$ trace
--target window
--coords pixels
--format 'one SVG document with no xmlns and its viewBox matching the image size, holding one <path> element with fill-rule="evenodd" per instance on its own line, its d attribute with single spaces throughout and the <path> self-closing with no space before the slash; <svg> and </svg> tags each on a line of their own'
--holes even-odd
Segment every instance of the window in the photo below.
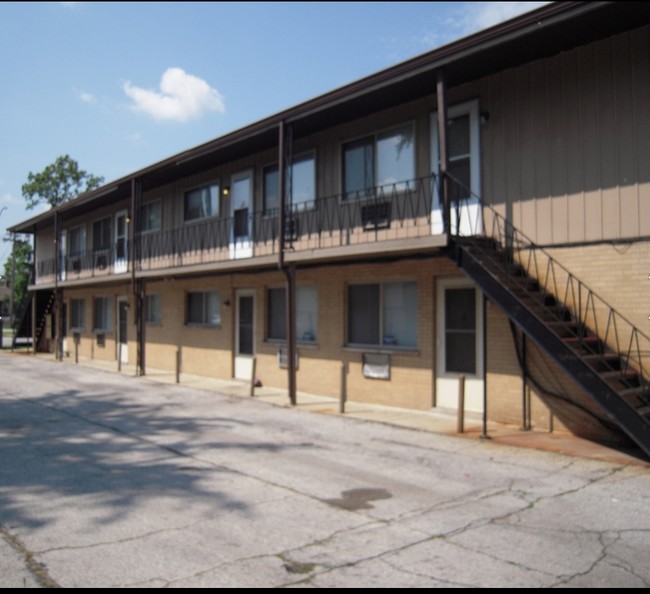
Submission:
<svg viewBox="0 0 650 594">
<path fill-rule="evenodd" d="M 160 230 L 162 225 L 162 204 L 160 200 L 146 204 L 144 204 L 141 209 L 141 228 L 142 232 L 151 232 Z"/>
<path fill-rule="evenodd" d="M 472 288 L 460 288 L 458 289 L 447 289 L 445 293 L 445 372 L 458 373 L 476 374 L 476 290 Z"/>
<path fill-rule="evenodd" d="M 106 218 L 93 223 L 93 252 L 109 250 L 111 246 L 111 217 Z"/>
<path fill-rule="evenodd" d="M 69 233 L 68 250 L 69 257 L 78 257 L 84 254 L 86 247 L 86 227 L 84 226 L 74 228 L 70 229 Z"/>
<path fill-rule="evenodd" d="M 310 208 L 316 200 L 315 179 L 315 160 L 312 155 L 294 160 L 288 172 L 286 183 L 286 191 L 290 199 L 293 211 Z M 274 165 L 266 168 L 264 172 L 264 214 L 273 214 L 273 211 L 279 209 L 278 190 L 279 177 L 278 166 Z"/>
<path fill-rule="evenodd" d="M 188 293 L 187 298 L 187 324 L 214 326 L 219 326 L 221 323 L 221 303 L 219 291 L 211 291 L 209 292 L 198 292 Z"/>
<path fill-rule="evenodd" d="M 317 341 L 317 289 L 313 286 L 298 286 L 296 290 L 296 341 L 308 343 Z M 282 288 L 273 288 L 268 290 L 267 297 L 267 339 L 272 340 L 286 340 L 286 290 Z"/>
<path fill-rule="evenodd" d="M 184 220 L 187 222 L 217 216 L 219 215 L 219 197 L 220 189 L 218 184 L 211 184 L 185 193 L 184 202 Z"/>
<path fill-rule="evenodd" d="M 147 324 L 161 324 L 161 298 L 159 294 L 146 295 L 145 314 L 145 320 Z"/>
<path fill-rule="evenodd" d="M 345 199 L 354 199 L 366 196 L 375 187 L 385 187 L 389 192 L 394 188 L 400 191 L 404 190 L 407 182 L 415 177 L 414 138 L 413 126 L 409 123 L 396 128 L 353 142 L 345 144 L 343 148 L 343 175 L 344 195 Z"/>
<path fill-rule="evenodd" d="M 348 292 L 348 344 L 359 345 L 417 347 L 417 282 L 399 282 L 397 283 L 350 285 Z"/>
<path fill-rule="evenodd" d="M 451 196 L 451 200 L 461 200 L 469 197 L 469 193 L 471 189 L 471 172 L 470 161 L 471 157 L 470 136 L 470 115 L 466 114 L 449 120 L 448 127 L 449 159 L 448 173 L 457 181 L 450 184 Z"/>
<path fill-rule="evenodd" d="M 279 208 L 278 191 L 279 177 L 277 165 L 268 167 L 264 170 L 263 193 L 263 208 L 264 214 L 274 214 Z"/>
<path fill-rule="evenodd" d="M 112 303 L 110 298 L 96 298 L 94 302 L 94 331 L 103 333 L 112 331 Z"/>
<path fill-rule="evenodd" d="M 85 300 L 81 299 L 72 299 L 70 303 L 71 309 L 70 325 L 70 329 L 74 331 L 81 331 L 85 330 Z"/>
</svg>

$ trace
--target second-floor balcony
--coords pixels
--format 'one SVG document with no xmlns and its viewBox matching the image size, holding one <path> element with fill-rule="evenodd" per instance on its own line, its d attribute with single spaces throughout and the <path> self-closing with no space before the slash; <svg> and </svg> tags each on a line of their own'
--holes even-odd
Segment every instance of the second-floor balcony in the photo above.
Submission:
<svg viewBox="0 0 650 594">
<path fill-rule="evenodd" d="M 133 272 L 142 273 L 237 261 L 244 266 L 243 260 L 277 256 L 280 248 L 279 210 L 251 211 L 245 209 L 235 212 L 235 216 L 218 218 L 196 223 L 186 223 L 171 229 L 135 234 L 133 242 L 126 241 L 110 246 L 39 262 L 36 268 L 37 284 L 86 280 Z M 369 249 L 391 251 L 390 242 L 401 242 L 440 235 L 441 231 L 436 224 L 436 177 L 431 176 L 352 193 L 341 194 L 291 206 L 285 214 L 285 248 L 287 254 L 315 257 L 326 250 L 330 253 L 360 254 Z"/>
</svg>

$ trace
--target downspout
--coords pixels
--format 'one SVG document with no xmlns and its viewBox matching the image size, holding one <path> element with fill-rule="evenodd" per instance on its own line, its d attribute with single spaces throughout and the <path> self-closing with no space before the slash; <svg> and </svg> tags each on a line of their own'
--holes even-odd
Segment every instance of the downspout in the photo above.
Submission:
<svg viewBox="0 0 650 594">
<path fill-rule="evenodd" d="M 131 183 L 131 224 L 129 229 L 129 233 L 131 265 L 131 286 L 134 297 L 135 303 L 136 348 L 137 352 L 136 360 L 136 375 L 144 376 L 146 372 L 145 363 L 145 344 L 144 303 L 145 299 L 144 292 L 144 281 L 136 279 L 136 265 L 140 260 L 140 229 L 141 185 L 141 180 L 134 178 Z"/>
<path fill-rule="evenodd" d="M 32 294 L 32 300 L 31 304 L 32 310 L 32 326 L 31 330 L 32 338 L 32 352 L 34 356 L 37 352 L 36 333 L 37 323 L 36 319 L 37 313 L 37 308 L 38 290 L 35 289 Z M 32 270 L 31 284 L 36 285 L 37 280 L 36 276 L 37 272 L 37 229 L 35 224 L 33 230 L 33 247 Z"/>
<path fill-rule="evenodd" d="M 448 140 L 448 124 L 447 93 L 446 82 L 443 70 L 438 70 L 437 75 L 437 83 L 436 87 L 437 93 L 438 140 L 439 146 L 439 178 L 438 182 L 439 192 L 443 205 L 443 221 L 444 231 L 447 235 L 447 242 L 449 242 L 451 231 L 451 216 L 449 188 L 447 175 L 449 167 Z"/>
<path fill-rule="evenodd" d="M 54 214 L 54 226 L 55 262 L 55 309 L 56 313 L 55 340 L 55 360 L 60 360 L 60 353 L 62 345 L 62 337 L 60 333 L 62 307 L 59 286 L 60 264 L 60 242 L 59 219 L 58 210 Z"/>
<path fill-rule="evenodd" d="M 287 267 L 284 260 L 286 225 L 286 203 L 285 199 L 286 177 L 285 140 L 285 125 L 282 120 L 279 125 L 278 156 L 278 185 L 279 207 L 279 256 L 278 265 L 281 272 L 285 275 L 286 283 L 286 318 L 288 386 L 289 401 L 292 406 L 296 406 L 296 368 L 295 363 L 296 359 L 295 314 L 295 270 L 293 266 Z"/>
<path fill-rule="evenodd" d="M 11 350 L 14 351 L 14 347 L 16 343 L 16 317 L 14 309 L 15 305 L 15 289 L 16 267 L 16 234 L 15 231 L 12 235 L 12 277 L 11 281 L 10 304 L 9 312 L 10 312 L 11 327 L 13 332 Z M 0 347 L 3 343 L 3 337 L 0 337 Z"/>
</svg>

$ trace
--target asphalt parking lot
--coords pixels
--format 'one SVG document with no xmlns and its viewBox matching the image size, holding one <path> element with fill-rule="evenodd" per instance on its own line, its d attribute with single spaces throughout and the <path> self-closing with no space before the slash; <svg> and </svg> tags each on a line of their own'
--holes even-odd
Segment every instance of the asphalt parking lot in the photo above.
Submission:
<svg viewBox="0 0 650 594">
<path fill-rule="evenodd" d="M 252 399 L 128 377 L 90 368 L 3 354 L 0 358 L 0 581 L 2 587 L 426 587 L 648 587 L 650 583 L 650 468 L 646 465 L 587 459 L 404 428 L 358 419 L 279 407 Z"/>
</svg>

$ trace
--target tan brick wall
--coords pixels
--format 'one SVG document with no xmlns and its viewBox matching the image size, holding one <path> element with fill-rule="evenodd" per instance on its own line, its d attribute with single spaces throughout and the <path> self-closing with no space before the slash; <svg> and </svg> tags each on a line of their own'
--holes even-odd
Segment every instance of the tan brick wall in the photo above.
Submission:
<svg viewBox="0 0 650 594">
<path fill-rule="evenodd" d="M 646 334 L 650 336 L 650 279 L 650 241 L 629 243 L 607 244 L 552 249 L 547 251 L 573 274 Z"/>
<path fill-rule="evenodd" d="M 523 376 L 516 349 L 515 342 L 507 316 L 496 306 L 488 301 L 486 310 L 488 331 L 487 346 L 487 390 L 489 419 L 522 427 L 523 423 Z M 527 401 L 530 407 L 528 419 L 533 429 L 548 430 L 553 424 L 554 430 L 566 430 L 561 421 L 555 420 L 551 424 L 551 414 L 550 409 L 531 384 L 527 381 Z M 532 340 L 527 339 L 527 362 L 532 358 L 532 353 L 539 353 Z M 556 366 L 552 366 L 553 374 L 560 376 L 567 375 Z M 544 358 L 544 365 L 553 365 Z M 517 330 L 517 336 L 522 334 Z M 569 381 L 565 376 L 564 381 Z"/>
<path fill-rule="evenodd" d="M 349 400 L 425 410 L 431 408 L 435 391 L 436 281 L 461 275 L 450 259 L 440 258 L 402 260 L 393 262 L 340 265 L 298 269 L 296 279 L 298 285 L 312 285 L 317 288 L 318 302 L 317 342 L 313 345 L 299 344 L 298 390 L 337 398 L 340 393 L 341 363 L 348 364 L 347 387 Z M 283 287 L 286 279 L 278 270 L 254 273 L 147 282 L 147 294 L 160 294 L 162 323 L 146 327 L 146 362 L 148 370 L 175 371 L 177 349 L 182 351 L 183 372 L 224 379 L 232 378 L 237 290 L 253 290 L 256 298 L 255 324 L 257 368 L 256 376 L 264 386 L 287 389 L 287 371 L 279 367 L 277 357 L 279 343 L 267 340 L 267 290 L 271 287 Z M 370 283 L 414 280 L 418 286 L 418 348 L 407 352 L 391 352 L 391 380 L 374 380 L 363 377 L 362 364 L 363 349 L 346 347 L 347 287 L 350 283 Z M 507 316 L 489 301 L 486 308 L 488 413 L 490 419 L 522 426 L 522 377 Z M 66 290 L 65 299 L 68 304 L 72 298 L 86 298 L 86 330 L 82 333 L 79 351 L 81 357 L 116 361 L 117 297 L 129 294 L 130 286 L 119 287 Z M 529 383 L 532 427 L 548 430 L 551 420 L 550 406 L 555 411 L 554 430 L 566 430 L 562 420 L 576 418 L 577 425 L 569 428 L 590 435 L 594 433 L 594 424 L 543 396 Z M 218 290 L 221 296 L 221 324 L 217 327 L 190 327 L 185 322 L 187 292 Z M 529 339 L 529 365 L 531 370 L 550 390 L 572 395 L 581 402 L 589 401 L 579 387 L 551 361 L 539 353 Z M 93 299 L 96 295 L 110 297 L 114 304 L 113 331 L 107 335 L 105 348 L 98 347 L 92 329 Z M 136 360 L 134 303 L 129 311 L 129 356 L 132 363 Z M 69 330 L 69 345 L 73 344 Z"/>
<path fill-rule="evenodd" d="M 439 275 L 447 277 L 459 274 L 454 265 L 444 257 L 433 259 L 402 261 L 389 263 L 329 266 L 298 270 L 296 278 L 298 285 L 306 284 L 316 286 L 318 296 L 318 337 L 315 345 L 299 344 L 298 390 L 337 397 L 340 392 L 340 371 L 342 362 L 349 365 L 348 396 L 350 400 L 424 409 L 430 408 L 433 396 L 434 322 L 434 277 Z M 232 377 L 235 324 L 235 298 L 237 289 L 254 289 L 256 298 L 256 338 L 257 376 L 264 386 L 287 388 L 287 372 L 278 365 L 277 354 L 280 343 L 266 341 L 267 316 L 266 309 L 266 292 L 269 287 L 284 287 L 285 279 L 279 271 L 147 283 L 147 294 L 161 294 L 162 324 L 147 326 L 147 368 L 171 371 L 175 370 L 176 350 L 182 348 L 183 372 L 227 379 Z M 391 380 L 387 381 L 364 378 L 362 372 L 362 349 L 346 348 L 346 307 L 347 283 L 417 281 L 419 306 L 418 349 L 404 353 L 395 352 L 391 356 Z M 222 322 L 219 328 L 194 328 L 184 325 L 186 291 L 220 290 L 222 302 Z"/>
<path fill-rule="evenodd" d="M 75 357 L 75 346 L 72 327 L 70 327 L 71 319 L 71 299 L 85 299 L 85 328 L 80 334 L 78 352 L 80 358 L 93 359 L 105 361 L 117 361 L 117 327 L 118 321 L 117 298 L 127 298 L 130 305 L 128 312 L 128 325 L 127 329 L 129 356 L 129 361 L 135 363 L 137 355 L 137 350 L 135 320 L 135 309 L 130 287 L 127 285 L 118 287 L 113 286 L 76 289 L 65 289 L 63 295 L 64 301 L 67 305 L 67 311 L 68 323 L 65 356 L 71 358 Z M 99 346 L 93 327 L 94 317 L 94 301 L 96 297 L 110 298 L 112 305 L 112 330 L 105 333 L 105 346 Z"/>
</svg>

